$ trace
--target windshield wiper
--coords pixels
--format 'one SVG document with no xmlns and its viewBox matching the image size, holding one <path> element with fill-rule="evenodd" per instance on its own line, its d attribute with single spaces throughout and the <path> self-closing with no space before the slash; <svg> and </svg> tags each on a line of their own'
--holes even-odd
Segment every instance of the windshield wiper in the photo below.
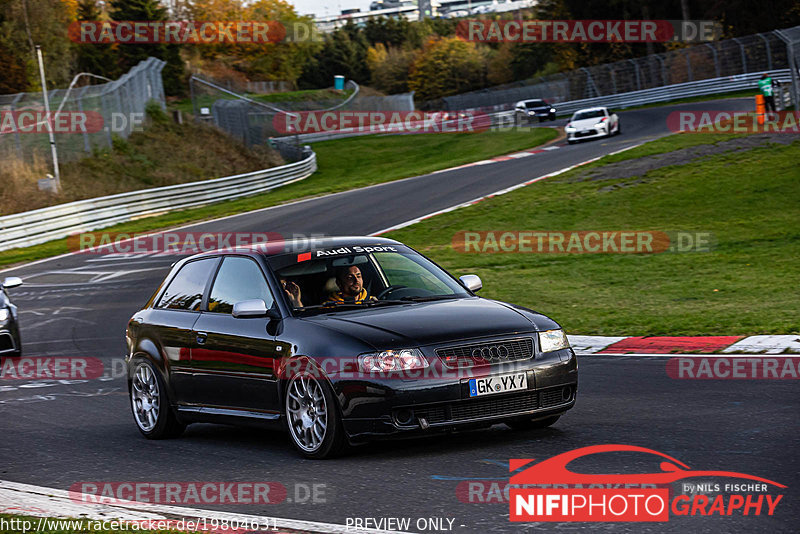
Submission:
<svg viewBox="0 0 800 534">
<path fill-rule="evenodd" d="M 376 301 L 352 302 L 346 302 L 330 301 L 317 305 L 305 306 L 301 308 L 294 308 L 294 310 L 302 312 L 308 310 L 322 310 L 335 311 L 345 309 L 360 309 L 379 306 L 387 304 L 403 304 L 407 303 L 397 300 L 374 300 Z"/>
<path fill-rule="evenodd" d="M 401 297 L 400 301 L 423 302 L 441 300 L 453 299 L 458 298 L 458 295 L 432 295 L 430 296 L 411 296 Z"/>
</svg>

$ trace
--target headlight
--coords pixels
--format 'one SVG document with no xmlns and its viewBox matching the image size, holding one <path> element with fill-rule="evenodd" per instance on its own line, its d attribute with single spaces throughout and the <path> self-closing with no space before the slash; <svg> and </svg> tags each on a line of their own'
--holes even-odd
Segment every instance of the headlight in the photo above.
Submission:
<svg viewBox="0 0 800 534">
<path fill-rule="evenodd" d="M 4 308 L 0 309 L 0 325 L 4 325 L 8 320 L 10 316 L 10 312 L 7 308 Z"/>
<path fill-rule="evenodd" d="M 565 131 L 570 132 L 572 132 L 576 130 L 576 128 L 572 126 L 567 126 L 565 129 Z"/>
<path fill-rule="evenodd" d="M 567 337 L 563 330 L 559 329 L 557 330 L 553 330 L 541 332 L 539 334 L 540 347 L 542 352 L 550 352 L 571 347 L 570 346 Z"/>
<path fill-rule="evenodd" d="M 550 108 L 550 113 L 556 113 L 556 109 L 554 108 Z"/>
<path fill-rule="evenodd" d="M 365 354 L 358 357 L 360 366 L 363 371 L 369 373 L 400 371 L 414 369 L 419 369 L 428 367 L 428 361 L 418 349 L 403 349 L 399 350 L 388 350 L 377 353 Z"/>
<path fill-rule="evenodd" d="M 604 122 L 599 122 L 595 124 L 595 128 L 604 128 L 606 126 Z"/>
</svg>

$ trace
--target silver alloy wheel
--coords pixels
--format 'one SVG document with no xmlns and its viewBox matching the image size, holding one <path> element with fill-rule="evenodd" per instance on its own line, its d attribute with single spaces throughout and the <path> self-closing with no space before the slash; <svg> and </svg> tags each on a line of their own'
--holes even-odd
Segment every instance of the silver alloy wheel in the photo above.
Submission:
<svg viewBox="0 0 800 534">
<path fill-rule="evenodd" d="M 160 399 L 158 382 L 155 375 L 150 366 L 144 363 L 139 363 L 135 369 L 132 381 L 131 394 L 131 400 L 134 414 L 137 425 L 145 432 L 149 432 L 153 430 L 158 420 L 160 409 Z"/>
<path fill-rule="evenodd" d="M 328 421 L 327 406 L 322 386 L 317 380 L 310 376 L 299 375 L 292 378 L 288 386 L 286 401 L 286 412 L 289 429 L 296 444 L 303 450 L 307 452 L 313 452 L 320 448 L 326 436 Z"/>
</svg>

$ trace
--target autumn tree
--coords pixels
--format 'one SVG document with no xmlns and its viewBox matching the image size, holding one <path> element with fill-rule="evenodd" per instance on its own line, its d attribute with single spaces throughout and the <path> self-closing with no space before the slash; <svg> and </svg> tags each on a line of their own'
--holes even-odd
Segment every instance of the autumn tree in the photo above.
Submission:
<svg viewBox="0 0 800 534">
<path fill-rule="evenodd" d="M 483 56 L 477 49 L 474 43 L 468 42 L 456 37 L 447 37 L 430 40 L 410 68 L 408 88 L 416 92 L 415 98 L 419 100 L 429 100 L 472 90 L 481 87 L 485 82 L 485 65 Z"/>
</svg>

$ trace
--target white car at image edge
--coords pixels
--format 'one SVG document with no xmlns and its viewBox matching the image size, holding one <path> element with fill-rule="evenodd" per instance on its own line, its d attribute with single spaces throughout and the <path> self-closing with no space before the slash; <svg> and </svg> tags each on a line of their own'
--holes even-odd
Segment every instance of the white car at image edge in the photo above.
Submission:
<svg viewBox="0 0 800 534">
<path fill-rule="evenodd" d="M 572 144 L 584 139 L 589 139 L 601 137 L 608 137 L 621 133 L 621 127 L 619 119 L 616 113 L 611 112 L 605 107 L 595 107 L 580 110 L 575 112 L 565 128 L 568 143 Z"/>
</svg>

